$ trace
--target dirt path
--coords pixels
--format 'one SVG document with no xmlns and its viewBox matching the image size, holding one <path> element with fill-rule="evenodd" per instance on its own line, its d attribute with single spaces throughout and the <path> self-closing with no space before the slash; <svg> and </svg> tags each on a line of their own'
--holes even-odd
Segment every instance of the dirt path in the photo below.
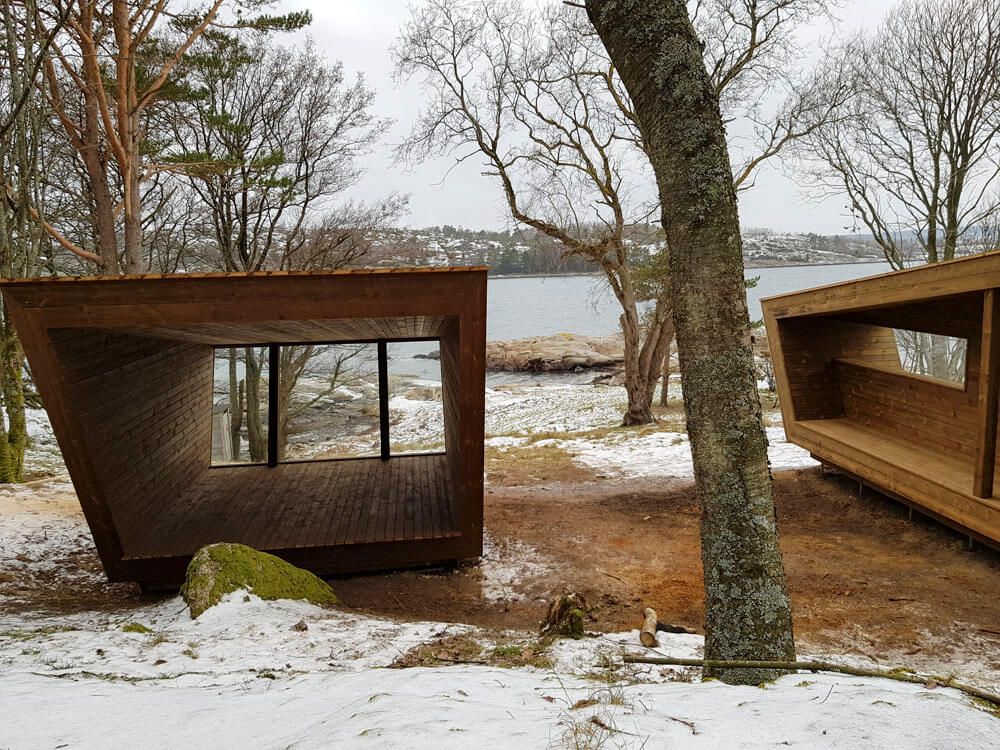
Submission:
<svg viewBox="0 0 1000 750">
<path fill-rule="evenodd" d="M 481 564 L 448 571 L 407 572 L 336 579 L 331 583 L 347 605 L 368 612 L 407 619 L 466 622 L 497 629 L 535 629 L 552 597 L 566 589 L 582 592 L 593 609 L 588 629 L 616 632 L 637 627 L 639 610 L 652 605 L 664 620 L 701 631 L 703 616 L 698 510 L 690 481 L 666 480 L 597 480 L 580 484 L 553 482 L 523 486 L 491 486 L 486 495 L 486 554 Z M 779 472 L 775 485 L 780 529 L 799 642 L 813 649 L 858 653 L 883 662 L 905 660 L 907 664 L 976 663 L 1000 676 L 1000 553 L 978 546 L 969 551 L 965 538 L 921 516 L 909 522 L 905 508 L 870 491 L 859 499 L 855 483 L 811 470 Z M 26 536 L 15 549 L 2 550 L 5 568 L 0 579 L 0 612 L 127 608 L 149 601 L 131 586 L 106 584 L 70 486 L 64 484 L 42 502 L 24 494 L 7 496 L 2 509 L 20 512 Z"/>
</svg>

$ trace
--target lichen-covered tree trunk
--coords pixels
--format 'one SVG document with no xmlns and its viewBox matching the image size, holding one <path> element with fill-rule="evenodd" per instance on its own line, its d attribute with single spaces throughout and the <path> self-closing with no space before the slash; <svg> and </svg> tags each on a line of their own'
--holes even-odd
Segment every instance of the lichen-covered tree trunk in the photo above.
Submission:
<svg viewBox="0 0 1000 750">
<path fill-rule="evenodd" d="M 777 533 L 764 434 L 750 342 L 737 207 L 726 141 L 717 99 L 704 67 L 701 48 L 690 21 L 684 0 L 586 0 L 587 11 L 630 93 L 657 181 L 669 254 L 670 284 L 688 430 L 692 449 L 697 490 L 702 510 L 702 550 L 706 595 L 706 659 L 794 659 L 791 613 Z M 778 676 L 775 670 L 729 669 L 714 673 L 727 682 L 755 684 Z"/>
</svg>

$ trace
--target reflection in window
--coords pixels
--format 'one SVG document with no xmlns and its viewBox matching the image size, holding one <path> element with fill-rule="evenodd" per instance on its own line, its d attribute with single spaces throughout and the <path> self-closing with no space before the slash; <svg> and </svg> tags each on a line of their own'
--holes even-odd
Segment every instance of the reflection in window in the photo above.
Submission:
<svg viewBox="0 0 1000 750">
<path fill-rule="evenodd" d="M 239 463 L 265 463 L 267 459 L 268 410 L 267 405 L 268 379 L 268 347 L 229 347 L 215 349 L 212 439 L 212 466 Z"/>
<path fill-rule="evenodd" d="M 377 344 L 335 344 L 280 347 L 277 414 L 278 428 L 278 461 L 379 456 L 380 446 Z"/>
<path fill-rule="evenodd" d="M 965 384 L 967 340 L 962 338 L 898 329 L 894 330 L 901 366 L 905 371 L 960 384 Z"/>
<path fill-rule="evenodd" d="M 443 404 L 439 341 L 391 343 L 387 346 L 388 357 L 390 426 L 390 448 L 392 455 L 415 453 L 441 452 L 445 450 Z"/>
</svg>

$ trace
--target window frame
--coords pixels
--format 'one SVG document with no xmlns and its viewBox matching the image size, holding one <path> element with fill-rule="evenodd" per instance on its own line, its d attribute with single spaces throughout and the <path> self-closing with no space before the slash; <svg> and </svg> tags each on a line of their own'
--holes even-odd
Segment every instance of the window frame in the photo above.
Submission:
<svg viewBox="0 0 1000 750">
<path fill-rule="evenodd" d="M 215 351 L 221 349 L 266 348 L 268 353 L 267 426 L 267 461 L 249 463 L 237 462 L 216 464 L 209 460 L 209 469 L 254 468 L 274 468 L 280 465 L 329 461 L 354 460 L 374 460 L 388 461 L 392 459 L 388 400 L 388 343 L 437 342 L 440 347 L 441 336 L 425 337 L 401 337 L 341 340 L 293 341 L 213 344 L 213 377 L 212 388 L 214 402 L 215 385 L 214 376 Z M 303 346 L 362 345 L 376 344 L 377 350 L 379 406 L 380 456 L 345 457 L 321 459 L 299 459 L 278 461 L 278 405 L 278 397 L 280 372 L 279 361 L 281 347 Z M 445 450 L 425 453 L 406 453 L 401 455 L 406 457 L 420 455 L 441 455 L 447 453 L 447 444 Z"/>
</svg>

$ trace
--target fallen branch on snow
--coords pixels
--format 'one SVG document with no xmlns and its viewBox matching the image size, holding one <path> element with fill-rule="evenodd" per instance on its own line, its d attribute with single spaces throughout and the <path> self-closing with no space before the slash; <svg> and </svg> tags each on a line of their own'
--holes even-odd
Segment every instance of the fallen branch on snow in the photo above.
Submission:
<svg viewBox="0 0 1000 750">
<path fill-rule="evenodd" d="M 642 663 L 677 666 L 689 666 L 713 669 L 774 669 L 794 671 L 831 672 L 863 677 L 882 678 L 934 687 L 947 687 L 955 689 L 1000 707 L 1000 696 L 975 687 L 954 682 L 920 675 L 913 672 L 901 670 L 889 671 L 858 668 L 820 661 L 768 661 L 746 660 L 714 660 L 625 655 L 623 659 L 624 663 Z"/>
</svg>

